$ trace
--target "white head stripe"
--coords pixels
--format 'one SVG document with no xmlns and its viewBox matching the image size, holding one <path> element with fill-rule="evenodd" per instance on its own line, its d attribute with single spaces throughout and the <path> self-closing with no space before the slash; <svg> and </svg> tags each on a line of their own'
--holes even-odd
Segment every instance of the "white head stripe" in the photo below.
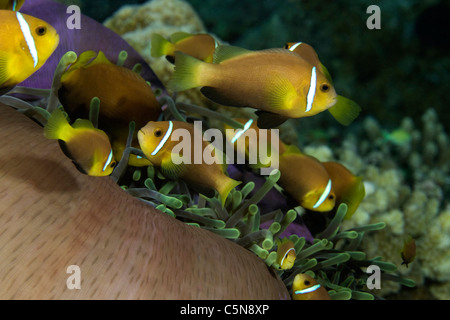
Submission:
<svg viewBox="0 0 450 320">
<path fill-rule="evenodd" d="M 15 11 L 16 11 L 16 6 L 17 2 L 18 1 L 14 0 L 12 10 Z"/>
<path fill-rule="evenodd" d="M 171 121 L 169 121 L 169 127 L 166 133 L 163 138 L 158 145 L 151 154 L 153 156 L 157 154 L 161 149 L 167 141 L 169 138 L 172 132 L 173 128 L 173 122 Z"/>
<path fill-rule="evenodd" d="M 111 149 L 111 151 L 104 166 L 102 170 L 104 172 L 106 169 L 110 164 L 113 158 L 113 152 Z"/>
<path fill-rule="evenodd" d="M 38 63 L 38 55 L 34 39 L 31 33 L 31 31 L 28 24 L 20 12 L 16 12 L 16 15 L 20 25 L 20 27 L 29 49 L 29 51 L 34 61 L 34 67 L 36 67 Z"/>
<path fill-rule="evenodd" d="M 294 250 L 295 253 L 295 248 L 290 248 L 284 255 L 280 263 L 280 266 L 282 266 L 284 262 L 285 258 L 286 258 L 290 251 Z"/>
<path fill-rule="evenodd" d="M 320 284 L 316 284 L 316 285 L 310 287 L 302 290 L 299 290 L 295 291 L 295 294 L 302 294 L 309 293 L 315 291 L 320 288 Z"/>
<path fill-rule="evenodd" d="M 302 44 L 302 42 L 297 42 L 297 43 L 290 47 L 289 49 L 290 51 L 294 51 L 296 48 Z"/>
<path fill-rule="evenodd" d="M 317 202 L 313 207 L 314 208 L 316 208 L 320 206 L 325 200 L 328 196 L 331 190 L 332 184 L 332 183 L 331 179 L 329 179 L 328 183 L 324 191 L 321 196 Z"/>
<path fill-rule="evenodd" d="M 251 119 L 245 124 L 243 129 L 238 129 L 235 135 L 231 140 L 231 143 L 235 143 L 239 137 L 243 134 L 249 129 L 252 124 L 254 120 L 252 119 Z"/>
<path fill-rule="evenodd" d="M 304 112 L 308 112 L 311 110 L 315 95 L 316 91 L 317 79 L 316 67 L 313 67 L 312 69 L 310 85 L 307 97 L 307 102 L 306 111 Z"/>
</svg>

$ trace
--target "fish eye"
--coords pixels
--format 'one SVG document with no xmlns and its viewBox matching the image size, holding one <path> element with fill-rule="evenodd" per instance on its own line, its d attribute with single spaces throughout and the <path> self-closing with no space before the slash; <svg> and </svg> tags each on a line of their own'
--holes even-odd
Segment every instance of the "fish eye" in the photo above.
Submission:
<svg viewBox="0 0 450 320">
<path fill-rule="evenodd" d="M 309 286 L 310 285 L 310 281 L 309 280 L 305 280 L 304 283 L 305 286 Z"/>
<path fill-rule="evenodd" d="M 35 33 L 39 36 L 42 36 L 46 34 L 47 30 L 48 29 L 44 26 L 38 26 L 35 31 L 37 32 Z"/>
<path fill-rule="evenodd" d="M 333 194 L 332 196 L 331 194 L 328 198 L 331 200 L 335 199 L 334 198 Z"/>
<path fill-rule="evenodd" d="M 154 130 L 154 136 L 157 137 L 161 137 L 163 132 L 162 133 L 162 129 L 158 128 Z"/>
<path fill-rule="evenodd" d="M 110 165 L 111 168 L 114 168 L 116 166 L 116 162 L 112 162 Z"/>
<path fill-rule="evenodd" d="M 323 92 L 328 92 L 330 90 L 330 86 L 326 83 L 325 83 L 320 86 L 320 90 Z"/>
</svg>

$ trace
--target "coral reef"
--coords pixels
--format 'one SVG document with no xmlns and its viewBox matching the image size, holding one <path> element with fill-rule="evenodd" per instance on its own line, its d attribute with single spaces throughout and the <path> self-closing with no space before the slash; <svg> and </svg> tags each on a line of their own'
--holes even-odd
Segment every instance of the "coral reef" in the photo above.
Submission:
<svg viewBox="0 0 450 320">
<path fill-rule="evenodd" d="M 342 223 L 347 228 L 383 220 L 386 224 L 386 229 L 376 233 L 368 234 L 362 242 L 363 251 L 369 254 L 376 254 L 400 266 L 401 261 L 400 252 L 405 239 L 408 234 L 417 240 L 417 259 L 407 268 L 403 266 L 398 268 L 402 275 L 414 279 L 418 286 L 417 292 L 421 291 L 421 286 L 426 286 L 429 292 L 427 298 L 448 299 L 450 252 L 447 246 L 450 240 L 448 227 L 449 209 L 448 197 L 450 189 L 448 136 L 433 109 L 429 109 L 424 112 L 421 125 L 416 124 L 411 118 L 404 118 L 399 127 L 389 133 L 372 117 L 366 117 L 358 129 L 344 137 L 340 146 L 332 149 L 321 146 L 310 145 L 304 150 L 322 160 L 338 160 L 355 173 L 364 177 L 366 192 L 366 196 L 351 220 Z M 386 286 L 382 286 L 381 295 L 385 296 L 399 292 L 400 286 L 392 282 Z M 329 138 L 334 135 L 330 130 Z"/>
</svg>

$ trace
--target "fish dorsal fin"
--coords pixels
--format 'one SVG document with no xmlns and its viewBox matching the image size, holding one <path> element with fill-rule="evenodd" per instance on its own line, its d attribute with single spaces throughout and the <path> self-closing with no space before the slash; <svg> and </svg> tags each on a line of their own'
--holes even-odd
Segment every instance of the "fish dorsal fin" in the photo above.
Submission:
<svg viewBox="0 0 450 320">
<path fill-rule="evenodd" d="M 283 154 L 298 154 L 303 155 L 303 154 L 300 150 L 296 145 L 285 145 L 285 152 L 284 150 Z"/>
<path fill-rule="evenodd" d="M 347 126 L 353 122 L 358 116 L 361 111 L 361 109 L 359 105 L 353 101 L 349 99 L 342 96 L 338 95 L 335 105 L 328 109 L 334 118 L 340 123 Z"/>
<path fill-rule="evenodd" d="M 90 67 L 94 65 L 101 64 L 108 64 L 112 65 L 113 63 L 109 61 L 105 55 L 102 51 L 99 51 L 96 58 L 86 66 L 89 67 Z"/>
<path fill-rule="evenodd" d="M 95 51 L 89 50 L 80 54 L 75 62 L 68 68 L 67 72 L 70 72 L 85 66 L 98 54 Z"/>
<path fill-rule="evenodd" d="M 216 47 L 214 54 L 213 62 L 214 64 L 218 64 L 225 61 L 245 54 L 251 53 L 254 51 L 234 46 L 220 45 Z"/>
<path fill-rule="evenodd" d="M 78 119 L 73 123 L 72 127 L 74 128 L 78 128 L 95 129 L 95 128 L 91 121 L 90 121 L 86 119 Z"/>
<path fill-rule="evenodd" d="M 186 32 L 174 32 L 170 37 L 170 39 L 172 43 L 176 43 L 180 41 L 189 37 L 190 37 L 194 35 Z"/>
</svg>

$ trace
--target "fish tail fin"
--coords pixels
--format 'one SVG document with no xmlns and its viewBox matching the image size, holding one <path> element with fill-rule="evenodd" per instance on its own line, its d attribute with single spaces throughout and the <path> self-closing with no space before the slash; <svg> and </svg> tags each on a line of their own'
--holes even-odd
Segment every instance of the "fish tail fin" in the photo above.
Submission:
<svg viewBox="0 0 450 320">
<path fill-rule="evenodd" d="M 349 99 L 339 95 L 338 94 L 336 103 L 332 107 L 328 109 L 334 118 L 340 123 L 346 126 L 352 123 L 358 116 L 361 110 L 360 106 L 355 102 Z"/>
<path fill-rule="evenodd" d="M 221 199 L 222 207 L 226 206 L 225 205 L 226 200 L 228 196 L 231 191 L 232 190 L 241 183 L 241 181 L 237 181 L 233 179 L 226 176 L 225 182 L 219 184 L 217 190 L 219 193 Z"/>
<path fill-rule="evenodd" d="M 353 214 L 354 214 L 360 203 L 365 196 L 365 189 L 362 177 L 356 177 L 354 182 L 343 197 L 342 198 L 342 202 L 346 203 L 348 207 L 345 219 L 350 219 Z"/>
<path fill-rule="evenodd" d="M 175 69 L 173 74 L 167 86 L 169 90 L 176 92 L 182 91 L 201 86 L 200 77 L 201 72 L 198 71 L 204 65 L 209 65 L 209 64 L 181 52 L 177 51 L 175 54 Z"/>
<path fill-rule="evenodd" d="M 169 41 L 159 34 L 155 34 L 152 35 L 151 42 L 151 56 L 154 57 L 158 57 L 163 56 L 168 54 L 171 48 L 173 48 L 173 44 Z"/>
<path fill-rule="evenodd" d="M 61 109 L 56 109 L 52 114 L 44 128 L 44 134 L 46 138 L 51 139 L 57 139 L 65 141 L 71 137 L 73 129 L 68 122 L 64 113 Z"/>
</svg>

